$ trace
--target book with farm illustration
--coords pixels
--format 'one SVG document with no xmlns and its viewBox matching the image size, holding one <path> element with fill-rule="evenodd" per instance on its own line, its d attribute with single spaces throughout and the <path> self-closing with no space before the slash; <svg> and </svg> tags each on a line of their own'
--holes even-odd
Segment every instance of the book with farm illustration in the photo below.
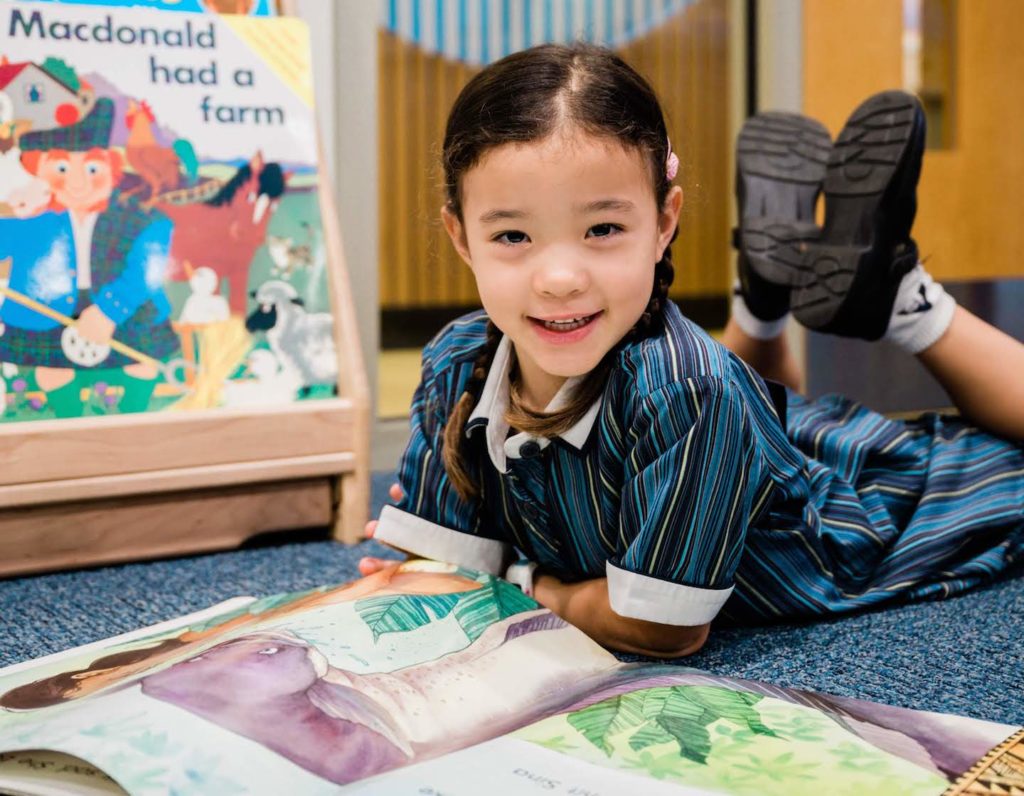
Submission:
<svg viewBox="0 0 1024 796">
<path fill-rule="evenodd" d="M 318 194 L 319 175 L 308 32 L 301 20 L 279 17 L 246 16 L 169 12 L 148 8 L 5 0 L 0 11 L 0 420 L 10 421 L 285 404 L 336 395 L 338 366 Z"/>
<path fill-rule="evenodd" d="M 1012 793 L 1024 786 L 1024 730 L 1018 727 L 776 687 L 666 664 L 624 664 L 503 580 L 454 566 L 421 561 L 407 563 L 345 585 L 257 599 L 238 598 L 193 616 L 0 671 L 0 788 L 3 792 L 80 794 L 129 793 L 477 794 L 484 787 L 495 796 L 543 791 L 560 794 L 875 794 Z"/>
</svg>

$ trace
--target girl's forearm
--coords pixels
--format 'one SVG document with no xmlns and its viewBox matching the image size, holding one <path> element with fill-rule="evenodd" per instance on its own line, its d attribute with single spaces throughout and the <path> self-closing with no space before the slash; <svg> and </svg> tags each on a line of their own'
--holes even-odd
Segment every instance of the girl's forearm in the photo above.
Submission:
<svg viewBox="0 0 1024 796">
<path fill-rule="evenodd" d="M 695 626 L 676 626 L 623 617 L 611 609 L 606 579 L 602 578 L 574 583 L 564 583 L 551 575 L 540 574 L 534 584 L 535 599 L 563 619 L 579 628 L 600 644 L 618 651 L 663 658 L 681 657 L 695 653 L 702 647 L 708 636 L 709 625 Z"/>
</svg>

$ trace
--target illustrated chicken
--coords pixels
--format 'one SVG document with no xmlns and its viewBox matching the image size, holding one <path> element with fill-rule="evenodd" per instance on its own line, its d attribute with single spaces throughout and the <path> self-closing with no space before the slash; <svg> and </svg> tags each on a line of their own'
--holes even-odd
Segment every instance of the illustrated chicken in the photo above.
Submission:
<svg viewBox="0 0 1024 796">
<path fill-rule="evenodd" d="M 149 188 L 148 198 L 143 206 L 152 206 L 162 192 L 175 189 L 179 186 L 182 163 L 177 146 L 166 147 L 159 144 L 154 134 L 155 117 L 147 102 L 136 103 L 133 99 L 128 105 L 125 118 L 129 133 L 125 148 L 127 162 L 141 178 L 142 183 L 124 192 L 121 199 Z"/>
</svg>

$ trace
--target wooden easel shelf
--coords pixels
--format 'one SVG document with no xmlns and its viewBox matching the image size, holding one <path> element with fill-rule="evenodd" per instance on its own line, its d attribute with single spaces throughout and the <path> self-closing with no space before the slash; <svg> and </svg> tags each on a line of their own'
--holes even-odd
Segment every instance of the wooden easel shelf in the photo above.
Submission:
<svg viewBox="0 0 1024 796">
<path fill-rule="evenodd" d="M 126 562 L 141 559 L 184 555 L 230 549 L 263 532 L 329 526 L 335 518 L 335 492 L 333 479 L 324 478 L 252 483 L 223 488 L 170 492 L 37 505 L 0 511 L 0 577 L 59 569 Z"/>
</svg>

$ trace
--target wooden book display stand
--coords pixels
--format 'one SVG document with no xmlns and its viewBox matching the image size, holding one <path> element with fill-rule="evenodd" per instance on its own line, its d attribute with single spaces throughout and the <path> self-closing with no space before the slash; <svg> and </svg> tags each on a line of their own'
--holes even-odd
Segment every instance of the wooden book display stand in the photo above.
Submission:
<svg viewBox="0 0 1024 796">
<path fill-rule="evenodd" d="M 16 32 L 0 41 L 0 170 L 0 324 L 0 575 L 230 548 L 261 532 L 328 525 L 343 542 L 360 539 L 369 504 L 369 394 L 335 204 L 314 131 L 308 37 L 300 21 L 15 2 L 0 5 L 0 28 Z M 80 204 L 65 175 L 80 177 L 93 200 Z M 60 38 L 67 25 L 84 32 L 85 41 Z"/>
</svg>

